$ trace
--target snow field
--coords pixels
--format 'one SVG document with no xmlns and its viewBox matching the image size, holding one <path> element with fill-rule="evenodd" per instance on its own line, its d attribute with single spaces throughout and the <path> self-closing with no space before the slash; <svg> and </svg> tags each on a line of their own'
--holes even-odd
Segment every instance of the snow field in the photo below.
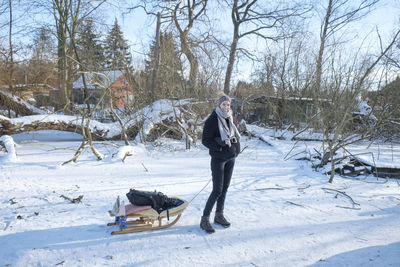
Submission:
<svg viewBox="0 0 400 267">
<path fill-rule="evenodd" d="M 209 152 L 202 146 L 185 151 L 183 142 L 164 139 L 159 140 L 160 146 L 146 145 L 132 145 L 133 154 L 122 163 L 118 149 L 110 143 L 99 143 L 95 146 L 107 157 L 100 162 L 88 151 L 81 156 L 76 164 L 70 163 L 60 167 L 62 162 L 70 159 L 79 145 L 79 140 L 40 141 L 20 140 L 15 137 L 18 161 L 14 162 L 3 160 L 4 155 L 0 155 L 0 266 L 224 266 L 400 266 L 400 187 L 398 181 L 368 177 L 358 180 L 336 177 L 332 185 L 328 183 L 328 177 L 311 169 L 308 162 L 282 159 L 294 144 L 288 141 L 270 140 L 273 146 L 269 146 L 259 140 L 243 138 L 241 148 L 247 147 L 237 159 L 233 177 L 227 197 L 225 213 L 233 225 L 227 229 L 215 226 L 216 232 L 211 235 L 205 233 L 199 228 L 200 216 L 212 187 L 211 183 L 202 190 L 211 177 Z M 130 188 L 160 191 L 170 196 L 179 196 L 191 202 L 178 223 L 168 229 L 113 236 L 109 234 L 116 228 L 105 225 L 113 220 L 107 213 L 118 195 L 127 202 L 125 195 Z M 61 194 L 73 198 L 83 195 L 82 203 L 74 204 L 60 197 Z M 354 206 L 346 196 L 322 188 L 329 188 L 344 192 L 358 204 Z"/>
</svg>

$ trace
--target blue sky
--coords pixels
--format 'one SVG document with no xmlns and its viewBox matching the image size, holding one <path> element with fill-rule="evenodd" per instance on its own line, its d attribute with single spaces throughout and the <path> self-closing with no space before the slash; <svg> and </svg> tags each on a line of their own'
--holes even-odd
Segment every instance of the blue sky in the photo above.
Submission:
<svg viewBox="0 0 400 267">
<path fill-rule="evenodd" d="M 126 14 L 121 13 L 127 9 L 116 6 L 112 7 L 108 6 L 104 6 L 107 9 L 106 16 L 102 17 L 105 24 L 103 28 L 104 36 L 107 32 L 106 27 L 110 28 L 114 22 L 114 18 L 117 18 L 125 37 L 131 46 L 131 50 L 132 54 L 138 61 L 144 57 L 143 53 L 147 53 L 149 49 L 149 45 L 153 40 L 155 33 L 155 17 L 146 15 L 142 9 L 138 9 Z M 366 34 L 370 33 L 372 38 L 376 38 L 375 28 L 378 27 L 383 40 L 389 40 L 390 35 L 395 28 L 399 26 L 400 0 L 382 0 L 377 7 L 368 17 L 357 23 L 353 23 L 349 31 L 350 35 L 354 36 L 354 43 L 356 47 Z M 231 24 L 229 12 L 224 14 L 219 11 L 212 10 L 217 17 L 221 20 L 216 28 L 223 30 L 228 41 L 231 33 Z M 244 70 L 238 71 L 245 76 L 251 71 L 250 65 L 243 62 Z M 319 19 L 315 17 L 315 30 L 314 35 L 317 41 L 318 31 Z M 27 30 L 36 27 L 41 24 L 32 22 L 26 26 Z M 263 45 L 263 42 L 251 42 L 247 41 L 246 45 L 259 46 Z M 30 36 L 26 36 L 19 35 L 14 38 L 24 38 L 31 40 Z M 375 40 L 371 45 L 379 46 Z M 48 19 L 52 22 L 53 18 L 49 16 Z M 210 12 L 211 17 L 214 13 Z"/>
<path fill-rule="evenodd" d="M 365 18 L 359 22 L 353 23 L 348 31 L 350 37 L 353 41 L 355 47 L 358 47 L 366 35 L 369 34 L 371 39 L 376 39 L 376 29 L 379 29 L 379 32 L 383 39 L 383 41 L 390 39 L 391 34 L 399 23 L 400 5 L 400 1 L 396 0 L 382 0 L 377 7 L 377 9 L 371 13 Z M 112 22 L 113 20 L 113 16 L 117 17 L 125 36 L 132 47 L 132 54 L 136 57 L 142 57 L 142 52 L 147 52 L 149 48 L 149 43 L 153 40 L 155 33 L 155 17 L 146 15 L 142 9 L 137 9 L 131 13 L 123 15 L 118 10 L 112 11 L 115 12 L 109 15 Z M 222 26 L 226 32 L 228 39 L 231 33 L 230 16 L 229 12 L 227 12 L 226 16 L 220 17 L 224 14 L 218 13 Z M 318 32 L 319 18 L 314 18 L 316 27 L 314 35 L 317 41 Z M 249 67 L 246 67 L 245 73 L 251 71 Z M 369 46 L 379 45 L 374 41 Z M 253 46 L 256 42 L 251 43 Z M 259 41 L 256 45 L 260 45 Z"/>
</svg>

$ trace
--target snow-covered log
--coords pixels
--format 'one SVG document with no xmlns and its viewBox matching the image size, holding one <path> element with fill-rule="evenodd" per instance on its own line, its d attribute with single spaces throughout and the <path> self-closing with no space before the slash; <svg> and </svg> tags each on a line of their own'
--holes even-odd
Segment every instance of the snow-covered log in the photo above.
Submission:
<svg viewBox="0 0 400 267">
<path fill-rule="evenodd" d="M 201 129 L 200 125 L 203 123 L 204 115 L 199 113 L 204 112 L 206 108 L 203 107 L 204 103 L 192 102 L 188 100 L 173 101 L 169 100 L 158 100 L 152 104 L 138 111 L 129 117 L 123 118 L 124 126 L 130 138 L 134 138 L 138 143 L 154 139 L 160 136 L 164 136 L 178 138 L 186 138 L 189 134 L 191 139 L 197 139 L 195 136 L 199 134 Z M 11 119 L 0 115 L 0 135 L 11 135 L 25 132 L 43 130 L 55 130 L 71 132 L 82 134 L 82 124 L 86 127 L 87 121 L 85 118 L 82 122 L 83 117 L 51 114 L 44 115 L 35 115 L 16 118 Z M 122 128 L 119 122 L 109 123 L 102 123 L 94 120 L 90 120 L 89 127 L 93 140 L 121 140 Z M 200 112 L 190 110 L 196 105 L 202 107 Z"/>
<path fill-rule="evenodd" d="M 0 135 L 11 135 L 26 132 L 44 130 L 55 130 L 71 132 L 82 134 L 81 118 L 63 115 L 38 115 L 28 116 L 10 119 L 0 115 Z M 98 140 L 105 139 L 113 139 L 117 137 L 120 132 L 116 127 L 119 125 L 109 124 L 104 124 L 93 120 L 90 124 L 90 129 L 94 139 Z M 113 127 L 115 134 L 109 137 L 108 134 Z"/>
<path fill-rule="evenodd" d="M 17 157 L 16 153 L 15 144 L 13 138 L 7 135 L 2 135 L 4 136 L 0 136 L 0 147 L 4 147 L 7 153 L 6 157 L 4 158 L 7 159 L 9 161 L 16 161 Z"/>
</svg>

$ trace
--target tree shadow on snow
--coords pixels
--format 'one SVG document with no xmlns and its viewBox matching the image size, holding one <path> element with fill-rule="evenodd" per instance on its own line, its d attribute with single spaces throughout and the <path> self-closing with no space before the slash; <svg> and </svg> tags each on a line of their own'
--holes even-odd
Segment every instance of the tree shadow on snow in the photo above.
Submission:
<svg viewBox="0 0 400 267">
<path fill-rule="evenodd" d="M 20 253 L 26 250 L 35 249 L 56 249 L 70 247 L 74 247 L 87 246 L 93 244 L 98 244 L 102 242 L 102 239 L 106 238 L 106 226 L 91 224 L 93 225 L 88 225 L 65 227 L 56 228 L 41 230 L 33 230 L 5 235 L 0 236 L 0 243 L 2 247 L 0 251 L 0 259 L 18 258 Z"/>
<path fill-rule="evenodd" d="M 369 217 L 373 215 L 374 216 L 398 216 L 399 213 L 400 215 L 400 206 L 399 205 L 395 206 L 386 208 L 378 208 L 380 209 L 372 212 L 371 211 L 367 212 L 361 212 L 360 211 L 359 216 L 369 216 Z M 400 259 L 400 256 L 399 257 Z"/>
<path fill-rule="evenodd" d="M 309 266 L 315 267 L 322 266 L 326 267 L 327 266 L 400 266 L 400 242 L 396 242 L 387 245 L 367 247 L 351 251 L 344 252 L 333 256 L 326 259 L 321 259 L 320 261 Z"/>
<path fill-rule="evenodd" d="M 67 249 L 72 249 L 93 246 L 115 242 L 123 242 L 129 240 L 139 240 L 144 238 L 166 236 L 164 235 L 188 234 L 192 234 L 198 226 L 191 226 L 193 225 L 183 226 L 175 225 L 169 228 L 158 230 L 140 232 L 117 235 L 111 235 L 111 231 L 118 231 L 118 226 L 111 226 L 95 224 L 87 225 L 55 228 L 42 230 L 33 230 L 5 235 L 0 235 L 0 261 L 7 259 L 8 261 L 19 258 L 21 254 L 29 250 L 44 249 L 48 250 Z"/>
</svg>

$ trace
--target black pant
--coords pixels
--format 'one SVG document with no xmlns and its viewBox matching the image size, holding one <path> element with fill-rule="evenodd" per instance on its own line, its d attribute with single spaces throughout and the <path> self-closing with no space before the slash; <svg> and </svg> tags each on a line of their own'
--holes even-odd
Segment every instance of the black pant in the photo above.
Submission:
<svg viewBox="0 0 400 267">
<path fill-rule="evenodd" d="M 222 212 L 224 209 L 224 204 L 227 191 L 230 184 L 231 179 L 233 171 L 235 160 L 234 158 L 230 160 L 224 160 L 215 158 L 211 158 L 211 166 L 213 185 L 213 189 L 207 201 L 205 208 L 203 212 L 203 216 L 209 216 L 214 206 L 215 202 L 217 202 L 216 212 Z"/>
</svg>

